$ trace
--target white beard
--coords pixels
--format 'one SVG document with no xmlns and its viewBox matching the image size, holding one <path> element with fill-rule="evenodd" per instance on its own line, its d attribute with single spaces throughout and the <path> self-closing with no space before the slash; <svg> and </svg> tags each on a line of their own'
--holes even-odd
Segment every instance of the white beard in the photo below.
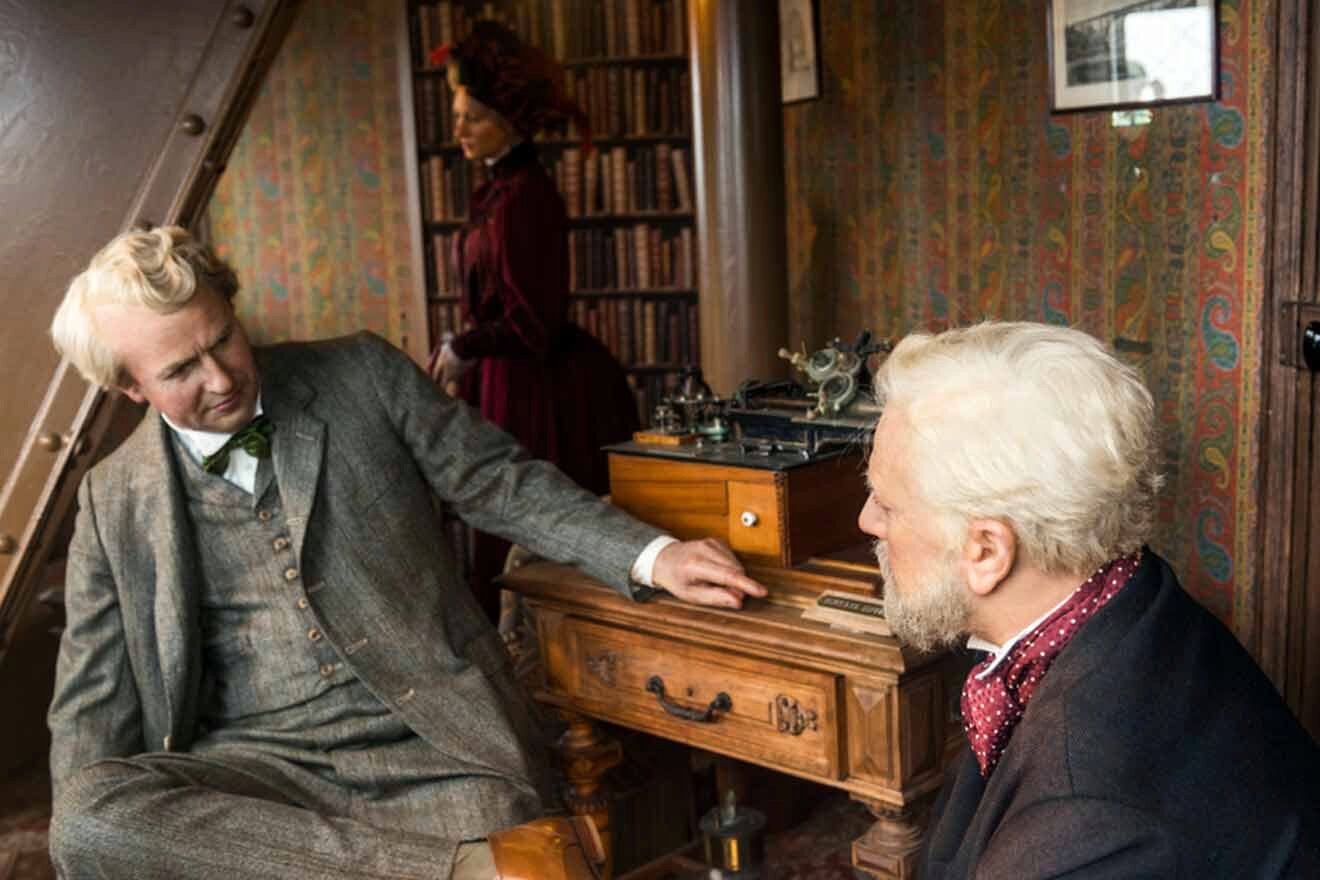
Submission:
<svg viewBox="0 0 1320 880">
<path fill-rule="evenodd" d="M 967 631 L 970 611 L 966 589 L 957 573 L 953 553 L 941 558 L 928 576 L 900 590 L 889 562 L 886 543 L 877 540 L 874 544 L 875 557 L 885 582 L 885 617 L 894 634 L 903 642 L 923 652 L 956 645 Z"/>
</svg>

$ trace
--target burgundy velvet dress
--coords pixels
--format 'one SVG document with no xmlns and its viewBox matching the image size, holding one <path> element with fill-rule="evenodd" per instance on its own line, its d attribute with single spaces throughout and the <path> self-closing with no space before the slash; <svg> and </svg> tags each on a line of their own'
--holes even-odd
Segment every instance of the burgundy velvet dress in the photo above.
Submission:
<svg viewBox="0 0 1320 880">
<path fill-rule="evenodd" d="M 468 221 L 457 240 L 454 255 L 462 284 L 460 308 L 467 329 L 450 342 L 455 355 L 478 362 L 460 381 L 460 395 L 487 418 L 511 434 L 535 456 L 554 463 L 577 483 L 598 494 L 608 493 L 608 471 L 600 446 L 629 439 L 638 426 L 635 400 L 621 366 L 601 343 L 570 320 L 568 228 L 565 205 L 530 142 L 523 142 L 493 166 L 491 179 L 472 194 Z M 479 532 L 474 546 L 473 589 L 493 620 L 498 617 L 498 592 L 489 581 L 502 570 L 509 543 Z"/>
</svg>

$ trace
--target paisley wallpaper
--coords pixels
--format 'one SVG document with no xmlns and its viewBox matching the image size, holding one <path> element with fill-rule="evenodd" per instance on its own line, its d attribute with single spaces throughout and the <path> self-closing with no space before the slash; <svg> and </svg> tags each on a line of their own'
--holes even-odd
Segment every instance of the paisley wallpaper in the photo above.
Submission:
<svg viewBox="0 0 1320 880">
<path fill-rule="evenodd" d="M 219 252 L 233 263 L 244 286 L 237 302 L 247 329 L 260 342 L 333 337 L 369 328 L 407 350 L 411 334 L 426 333 L 425 316 L 408 313 L 413 284 L 395 40 L 396 0 L 344 0 L 340 2 L 303 4 L 263 86 L 207 212 L 210 235 Z"/>
<path fill-rule="evenodd" d="M 1260 350 L 1265 248 L 1263 200 L 1267 175 L 1273 0 L 1220 0 L 1220 102 L 1154 108 L 1150 125 L 1115 128 L 1107 111 L 1049 115 L 1046 0 L 825 0 L 819 2 L 823 97 L 784 108 L 792 342 L 812 345 L 868 327 L 886 336 L 991 317 L 1040 320 L 1078 326 L 1108 341 L 1144 373 L 1157 399 L 1168 483 L 1160 507 L 1156 549 L 1170 559 L 1193 595 L 1241 632 L 1249 628 L 1256 571 L 1254 495 L 1259 472 Z"/>
</svg>

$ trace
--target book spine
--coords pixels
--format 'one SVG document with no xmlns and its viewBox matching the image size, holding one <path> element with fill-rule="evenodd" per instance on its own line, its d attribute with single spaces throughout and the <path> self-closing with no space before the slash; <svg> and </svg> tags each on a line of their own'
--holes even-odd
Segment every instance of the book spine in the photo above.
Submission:
<svg viewBox="0 0 1320 880">
<path fill-rule="evenodd" d="M 622 147 L 615 147 L 611 152 L 613 169 L 614 214 L 625 214 L 632 210 L 632 205 L 629 199 L 630 190 L 628 184 L 628 162 L 626 149 Z"/>
<path fill-rule="evenodd" d="M 626 43 L 627 53 L 634 56 L 641 54 L 640 33 L 640 10 L 639 6 L 640 0 L 625 0 L 626 20 Z"/>
<path fill-rule="evenodd" d="M 567 42 L 567 28 L 565 4 L 565 0 L 551 0 L 551 13 L 553 48 L 553 53 L 556 58 L 563 59 L 569 58 Z"/>
<path fill-rule="evenodd" d="M 634 258 L 637 265 L 637 286 L 643 290 L 651 288 L 649 230 L 645 224 L 637 224 L 633 229 Z"/>
<path fill-rule="evenodd" d="M 634 303 L 631 299 L 618 300 L 618 313 L 619 347 L 618 358 L 623 365 L 631 365 L 634 361 L 634 340 L 632 314 Z"/>
</svg>

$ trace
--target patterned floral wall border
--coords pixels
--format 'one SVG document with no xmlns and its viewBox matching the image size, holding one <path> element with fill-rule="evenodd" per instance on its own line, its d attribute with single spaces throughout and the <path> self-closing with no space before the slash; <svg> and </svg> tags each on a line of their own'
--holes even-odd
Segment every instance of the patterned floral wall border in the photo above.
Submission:
<svg viewBox="0 0 1320 880">
<path fill-rule="evenodd" d="M 426 333 L 425 315 L 411 316 L 408 307 L 413 281 L 396 57 L 393 0 L 344 0 L 336 3 L 305 3 L 265 82 L 208 209 L 209 232 L 220 253 L 233 263 L 243 284 L 238 309 L 250 333 L 260 342 L 333 337 L 368 328 L 406 349 L 410 333 Z"/>
<path fill-rule="evenodd" d="M 1107 112 L 1049 116 L 1044 0 L 832 0 L 821 4 L 822 100 L 784 108 L 792 334 L 812 344 L 865 327 L 890 335 L 993 317 L 1040 320 L 1079 326 L 1106 340 L 1143 371 L 1157 399 L 1168 481 L 1160 506 L 1156 549 L 1172 561 L 1191 593 L 1240 631 L 1249 628 L 1257 560 L 1254 497 L 1259 472 L 1260 352 L 1272 43 L 1265 29 L 1274 0 L 1220 0 L 1221 101 L 1155 109 L 1150 125 L 1116 129 Z"/>
</svg>

